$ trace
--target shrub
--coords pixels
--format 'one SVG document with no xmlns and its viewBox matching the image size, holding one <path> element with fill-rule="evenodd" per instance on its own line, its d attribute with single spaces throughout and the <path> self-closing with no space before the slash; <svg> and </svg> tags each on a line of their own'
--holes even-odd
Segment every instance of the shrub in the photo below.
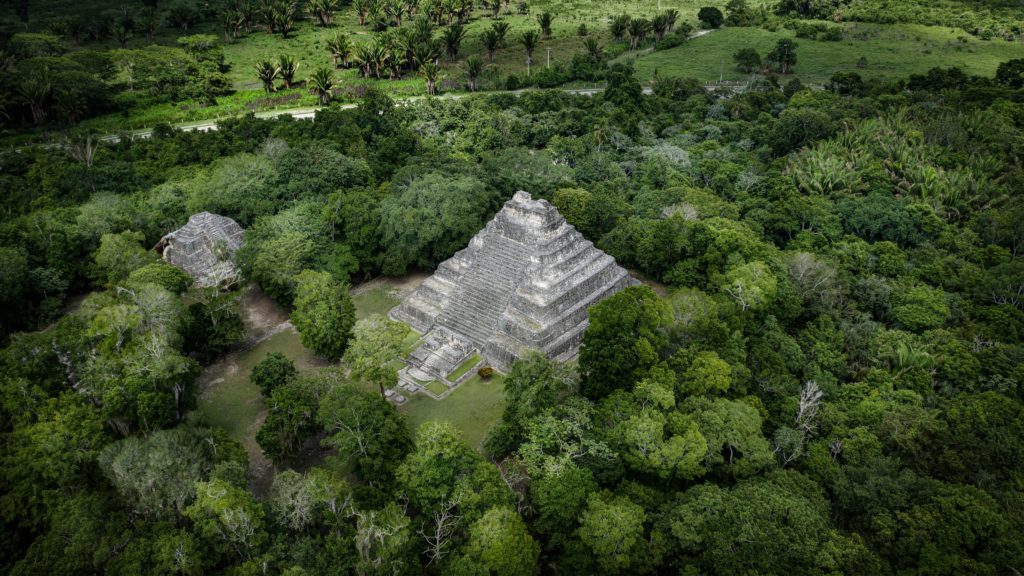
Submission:
<svg viewBox="0 0 1024 576">
<path fill-rule="evenodd" d="M 489 379 L 493 376 L 494 370 L 490 365 L 484 365 L 478 369 L 477 373 L 481 378 L 485 380 Z"/>
<path fill-rule="evenodd" d="M 698 18 L 705 28 L 715 29 L 720 27 L 724 21 L 724 17 L 722 13 L 718 8 L 712 7 L 702 7 L 698 13 Z"/>
</svg>

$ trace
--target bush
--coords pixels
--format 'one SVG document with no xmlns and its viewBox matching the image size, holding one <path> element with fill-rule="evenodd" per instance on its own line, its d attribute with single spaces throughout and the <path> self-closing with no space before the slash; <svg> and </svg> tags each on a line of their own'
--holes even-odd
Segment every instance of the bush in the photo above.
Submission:
<svg viewBox="0 0 1024 576">
<path fill-rule="evenodd" d="M 712 7 L 702 7 L 698 13 L 698 17 L 704 28 L 712 29 L 716 29 L 720 27 L 724 21 L 724 16 L 718 8 Z"/>
<path fill-rule="evenodd" d="M 754 48 L 742 48 L 732 56 L 738 70 L 747 73 L 755 72 L 762 66 L 762 58 Z"/>
<path fill-rule="evenodd" d="M 477 373 L 481 378 L 485 380 L 489 379 L 493 376 L 494 370 L 490 365 L 484 365 L 478 369 Z"/>
<path fill-rule="evenodd" d="M 286 385 L 295 379 L 297 372 L 294 362 L 283 354 L 278 352 L 267 353 L 265 358 L 253 367 L 250 376 L 250 380 L 259 387 L 264 398 L 269 398 L 276 387 Z"/>
</svg>

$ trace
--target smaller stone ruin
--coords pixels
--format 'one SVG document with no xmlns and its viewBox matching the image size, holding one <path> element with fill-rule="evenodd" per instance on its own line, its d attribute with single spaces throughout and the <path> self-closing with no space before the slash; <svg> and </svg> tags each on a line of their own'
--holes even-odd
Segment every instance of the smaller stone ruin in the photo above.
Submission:
<svg viewBox="0 0 1024 576">
<path fill-rule="evenodd" d="M 201 212 L 191 216 L 185 226 L 164 236 L 156 247 L 165 261 L 183 270 L 192 276 L 195 287 L 229 287 L 238 281 L 239 273 L 233 259 L 236 251 L 242 246 L 244 233 L 240 225 L 230 218 L 206 212 Z"/>
</svg>

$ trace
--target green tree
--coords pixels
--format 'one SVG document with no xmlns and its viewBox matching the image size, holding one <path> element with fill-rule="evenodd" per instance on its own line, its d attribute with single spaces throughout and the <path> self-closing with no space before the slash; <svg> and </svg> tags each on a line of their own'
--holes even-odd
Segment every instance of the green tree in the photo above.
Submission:
<svg viewBox="0 0 1024 576">
<path fill-rule="evenodd" d="M 527 67 L 528 73 L 532 62 L 532 56 L 538 42 L 539 37 L 537 31 L 529 30 L 524 32 L 520 38 L 520 42 L 522 45 L 526 54 Z"/>
<path fill-rule="evenodd" d="M 720 574 L 748 574 L 752 571 L 765 574 L 806 573 L 818 571 L 818 562 L 829 539 L 827 504 L 815 483 L 795 472 L 782 472 L 769 477 L 746 480 L 730 490 L 711 484 L 703 484 L 687 490 L 680 505 L 672 515 L 671 531 L 684 552 L 695 557 L 698 570 L 711 570 Z"/>
<path fill-rule="evenodd" d="M 702 395 L 710 393 L 723 393 L 729 389 L 731 380 L 731 366 L 719 357 L 717 353 L 710 351 L 704 351 L 696 353 L 681 379 L 680 390 L 685 395 Z"/>
<path fill-rule="evenodd" d="M 1024 88 L 1024 58 L 1019 58 L 1010 60 L 1000 63 L 997 69 L 995 78 L 1000 83 L 1012 89 L 1017 89 Z"/>
<path fill-rule="evenodd" d="M 264 60 L 256 63 L 254 67 L 257 77 L 262 82 L 265 92 L 270 93 L 276 91 L 275 80 L 279 77 L 280 71 L 279 67 L 269 61 Z"/>
<path fill-rule="evenodd" d="M 269 538 L 264 523 L 264 511 L 262 506 L 247 490 L 232 485 L 222 480 L 215 479 L 208 482 L 197 482 L 196 487 L 196 501 L 185 510 L 185 516 L 191 520 L 197 533 L 207 545 L 219 554 L 233 553 L 239 560 L 249 560 L 258 554 Z"/>
<path fill-rule="evenodd" d="M 202 431 L 181 427 L 173 429 L 156 431 L 147 438 L 130 437 L 108 445 L 101 451 L 98 461 L 100 468 L 128 506 L 136 513 L 148 516 L 169 518 L 182 513 L 195 497 L 195 484 L 205 479 L 215 462 L 214 437 Z"/>
<path fill-rule="evenodd" d="M 947 296 L 944 291 L 924 285 L 918 285 L 907 288 L 898 298 L 898 303 L 892 310 L 893 318 L 901 325 L 910 330 L 917 331 L 939 327 L 947 321 L 951 314 Z"/>
<path fill-rule="evenodd" d="M 773 304 L 778 288 L 778 281 L 770 268 L 762 262 L 754 261 L 734 267 L 727 272 L 720 287 L 721 291 L 730 296 L 742 311 L 761 311 Z"/>
<path fill-rule="evenodd" d="M 540 27 L 540 40 L 545 40 L 550 38 L 552 33 L 551 28 L 554 18 L 554 16 L 549 12 L 545 12 L 537 16 L 537 20 Z"/>
<path fill-rule="evenodd" d="M 581 375 L 581 393 L 588 398 L 597 399 L 604 397 L 616 389 L 629 388 L 637 381 L 645 376 L 648 370 L 660 361 L 660 352 L 667 342 L 667 329 L 671 321 L 671 311 L 668 305 L 647 286 L 633 286 L 625 289 L 591 307 L 589 311 L 589 325 L 582 337 L 579 363 Z"/>
<path fill-rule="evenodd" d="M 192 285 L 193 279 L 187 272 L 164 262 L 154 262 L 132 271 L 128 276 L 126 284 L 135 285 L 148 283 L 155 284 L 174 294 L 182 294 Z"/>
<path fill-rule="evenodd" d="M 321 442 L 326 446 L 336 449 L 342 463 L 353 466 L 353 472 L 374 485 L 391 486 L 394 479 L 394 471 L 411 448 L 412 442 L 404 417 L 397 412 L 392 405 L 379 395 L 364 392 L 351 385 L 332 387 L 321 401 L 317 417 L 328 436 Z"/>
<path fill-rule="evenodd" d="M 256 440 L 267 457 L 277 463 L 287 462 L 296 456 L 299 450 L 315 431 L 318 402 L 315 379 L 300 378 L 290 383 L 276 387 L 265 400 L 267 407 L 267 415 L 256 436 Z"/>
<path fill-rule="evenodd" d="M 540 413 L 575 391 L 578 383 L 576 375 L 562 364 L 548 359 L 545 355 L 536 351 L 530 351 L 513 363 L 504 381 L 505 401 L 501 422 L 492 430 L 485 445 L 492 456 L 501 457 L 511 452 L 522 442 L 526 421 Z"/>
<path fill-rule="evenodd" d="M 299 333 L 303 344 L 318 354 L 330 358 L 340 358 L 348 346 L 355 320 L 355 307 L 348 292 L 348 287 L 336 281 L 328 273 L 305 270 L 296 277 L 296 295 L 291 319 Z"/>
<path fill-rule="evenodd" d="M 743 48 L 733 54 L 733 59 L 736 65 L 736 68 L 745 73 L 750 73 L 758 71 L 762 65 L 762 60 L 756 49 L 752 48 Z"/>
<path fill-rule="evenodd" d="M 140 232 L 125 231 L 117 234 L 104 234 L 101 239 L 99 248 L 94 257 L 97 268 L 104 278 L 105 282 L 112 285 L 123 281 L 134 271 L 158 260 L 156 254 L 143 248 L 140 243 L 144 241 L 144 235 Z"/>
<path fill-rule="evenodd" d="M 289 384 L 295 379 L 297 372 L 293 361 L 280 352 L 270 352 L 261 361 L 254 366 L 250 374 L 250 380 L 260 388 L 262 395 L 266 398 L 270 396 L 275 388 Z"/>
<path fill-rule="evenodd" d="M 524 522 L 513 509 L 505 507 L 496 507 L 489 510 L 469 528 L 469 540 L 464 548 L 463 556 L 455 562 L 454 573 L 478 574 L 482 573 L 498 576 L 528 576 L 536 573 L 540 547 L 531 536 Z"/>
<path fill-rule="evenodd" d="M 735 477 L 751 476 L 773 466 L 775 461 L 770 445 L 762 433 L 762 419 L 756 408 L 744 402 L 719 398 L 713 400 L 701 397 L 691 397 L 681 403 L 680 410 L 695 421 L 701 434 L 706 441 L 705 463 L 711 471 Z"/>
<path fill-rule="evenodd" d="M 793 66 L 797 63 L 796 49 L 799 45 L 790 38 L 784 38 L 777 41 L 776 45 L 768 54 L 765 59 L 777 66 L 781 74 L 788 74 Z"/>
<path fill-rule="evenodd" d="M 282 55 L 278 57 L 277 65 L 278 75 L 282 80 L 284 84 L 284 88 L 288 89 L 292 88 L 295 76 L 300 66 L 299 62 L 293 58 L 287 55 Z"/>
<path fill-rule="evenodd" d="M 579 538 L 592 554 L 598 565 L 607 573 L 621 573 L 640 569 L 644 564 L 644 552 L 645 544 L 644 529 L 645 513 L 643 508 L 624 496 L 613 496 L 606 492 L 590 496 L 587 508 L 580 516 Z"/>
<path fill-rule="evenodd" d="M 384 258 L 384 274 L 404 275 L 409 266 L 432 268 L 462 247 L 482 227 L 484 218 L 495 204 L 495 196 L 482 182 L 471 176 L 448 177 L 438 173 L 429 173 L 413 180 L 396 194 L 381 201 L 381 220 L 382 244 L 386 250 Z"/>
<path fill-rule="evenodd" d="M 343 357 L 343 364 L 350 368 L 352 377 L 377 386 L 383 398 L 386 388 L 393 387 L 397 382 L 397 372 L 392 363 L 402 355 L 404 341 L 409 332 L 405 324 L 376 314 L 356 322 L 353 331 L 352 340 Z"/>
<path fill-rule="evenodd" d="M 724 16 L 721 11 L 721 10 L 715 7 L 702 7 L 698 12 L 697 16 L 704 28 L 715 29 L 720 28 L 724 21 Z"/>
<path fill-rule="evenodd" d="M 323 67 L 317 69 L 309 78 L 307 82 L 310 89 L 317 97 L 321 106 L 327 106 L 330 102 L 336 83 L 333 71 L 329 68 Z"/>
<path fill-rule="evenodd" d="M 586 508 L 590 495 L 599 489 L 590 469 L 574 466 L 564 468 L 560 473 L 532 479 L 530 486 L 530 498 L 537 511 L 537 516 L 532 523 L 532 527 L 543 536 L 546 548 L 552 548 L 567 541 L 578 526 L 578 520 L 582 512 Z"/>
<path fill-rule="evenodd" d="M 417 430 L 414 449 L 396 471 L 395 478 L 407 495 L 411 504 L 421 511 L 431 511 L 445 499 L 450 497 L 460 476 L 465 473 L 479 460 L 479 456 L 465 444 L 460 432 L 449 422 L 426 422 Z"/>
</svg>

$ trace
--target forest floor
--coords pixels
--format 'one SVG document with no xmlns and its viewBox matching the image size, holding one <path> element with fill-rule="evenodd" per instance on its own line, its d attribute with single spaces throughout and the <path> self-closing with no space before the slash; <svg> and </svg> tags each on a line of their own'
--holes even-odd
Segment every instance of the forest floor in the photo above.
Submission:
<svg viewBox="0 0 1024 576">
<path fill-rule="evenodd" d="M 264 455 L 256 440 L 256 435 L 266 416 L 266 406 L 259 389 L 249 378 L 252 368 L 269 353 L 279 352 L 293 360 L 300 372 L 330 366 L 334 363 L 319 357 L 303 346 L 295 329 L 290 323 L 287 311 L 256 288 L 248 288 L 241 298 L 242 313 L 246 328 L 246 340 L 234 351 L 204 369 L 198 381 L 200 394 L 194 418 L 196 422 L 221 428 L 246 449 L 249 459 L 250 488 L 258 495 L 265 494 L 273 480 L 274 466 Z M 498 375 L 486 381 L 475 375 L 443 401 L 436 401 L 423 394 L 412 395 L 398 410 L 407 416 L 410 428 L 413 432 L 426 421 L 447 419 L 461 431 L 469 444 L 480 450 L 488 432 L 500 418 L 504 403 L 502 376 Z M 419 273 L 400 278 L 376 278 L 354 287 L 351 292 L 359 320 L 374 314 L 383 314 L 399 303 L 400 299 L 426 278 L 426 274 Z M 320 446 L 317 436 L 306 443 L 292 467 L 300 471 L 321 463 L 330 452 Z"/>
</svg>

